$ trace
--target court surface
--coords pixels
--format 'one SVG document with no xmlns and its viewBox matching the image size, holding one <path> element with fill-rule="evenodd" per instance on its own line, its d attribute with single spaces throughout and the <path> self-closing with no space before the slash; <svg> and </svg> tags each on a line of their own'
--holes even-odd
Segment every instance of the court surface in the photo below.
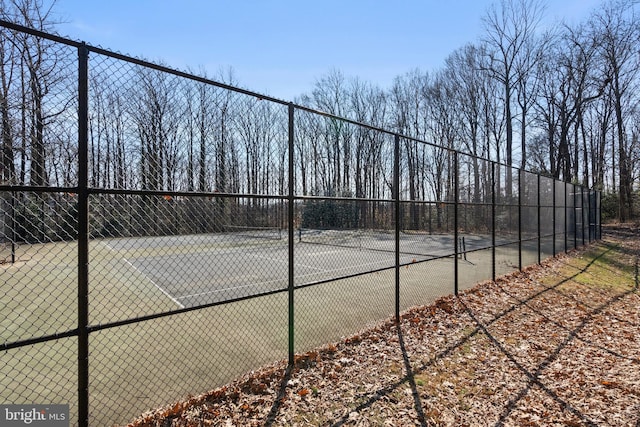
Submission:
<svg viewBox="0 0 640 427">
<path fill-rule="evenodd" d="M 131 281 L 139 280 L 141 276 L 150 284 L 158 289 L 179 308 L 190 307 L 244 297 L 287 288 L 289 273 L 289 252 L 288 239 L 257 239 L 227 232 L 227 234 L 105 239 L 99 242 L 115 258 L 131 273 Z M 294 246 L 294 282 L 296 286 L 331 280 L 382 269 L 391 268 L 395 265 L 395 240 L 392 234 L 369 234 L 329 236 L 319 233 L 308 241 L 296 235 Z M 400 264 L 412 264 L 436 258 L 448 260 L 453 264 L 454 240 L 450 235 L 403 235 L 400 241 Z M 486 236 L 465 236 L 465 249 L 470 252 L 490 245 Z"/>
</svg>

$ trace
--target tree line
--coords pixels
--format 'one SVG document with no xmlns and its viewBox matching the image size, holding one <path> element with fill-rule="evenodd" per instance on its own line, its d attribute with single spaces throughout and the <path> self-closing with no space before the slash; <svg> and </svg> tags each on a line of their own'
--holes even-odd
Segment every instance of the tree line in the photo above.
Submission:
<svg viewBox="0 0 640 427">
<path fill-rule="evenodd" d="M 401 134 L 400 147 L 401 196 L 404 200 L 445 202 L 453 199 L 453 166 L 461 176 L 461 194 L 469 202 L 485 202 L 490 196 L 491 161 L 502 164 L 497 175 L 501 196 L 508 201 L 516 190 L 516 167 L 615 195 L 618 219 L 625 221 L 634 215 L 633 202 L 637 196 L 640 123 L 638 99 L 640 28 L 634 0 L 607 0 L 582 23 L 544 26 L 545 3 L 539 0 L 503 0 L 492 5 L 483 16 L 484 37 L 452 52 L 439 70 L 424 71 L 417 68 L 397 77 L 388 89 L 333 69 L 316 80 L 311 90 L 294 99 L 295 104 Z M 288 117 L 287 106 L 93 52 L 89 60 L 89 164 L 90 187 L 98 188 L 255 195 L 285 195 L 288 188 Z M 2 128 L 0 175 L 3 184 L 72 187 L 77 184 L 77 50 L 49 40 L 2 28 L 0 37 L 0 121 Z M 297 195 L 388 199 L 393 193 L 393 136 L 365 126 L 299 109 L 295 113 L 294 140 L 295 182 Z M 55 34 L 55 3 L 38 0 L 2 0 L 2 19 Z M 201 69 L 193 73 L 233 86 L 239 86 L 231 68 L 210 77 Z M 243 198 L 256 209 L 269 209 L 269 198 Z M 366 214 L 375 218 L 376 205 L 368 205 Z M 454 160 L 453 149 L 466 154 Z"/>
</svg>

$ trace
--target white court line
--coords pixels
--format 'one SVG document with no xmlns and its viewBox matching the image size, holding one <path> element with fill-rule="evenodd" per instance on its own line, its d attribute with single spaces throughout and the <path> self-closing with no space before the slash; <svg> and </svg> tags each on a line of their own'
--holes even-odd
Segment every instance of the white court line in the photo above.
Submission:
<svg viewBox="0 0 640 427">
<path fill-rule="evenodd" d="M 165 295 L 169 298 L 181 308 L 185 307 L 179 300 L 195 297 L 214 294 L 229 291 L 252 287 L 258 288 L 264 285 L 286 281 L 286 279 L 276 279 L 267 281 L 236 286 L 180 296 L 174 297 L 167 292 L 147 276 L 127 259 L 122 257 L 130 266 L 141 274 Z M 373 261 L 373 262 L 331 269 L 328 270 L 321 268 L 299 263 L 294 264 L 296 265 L 319 271 L 328 273 L 335 272 L 374 265 L 380 265 L 380 261 Z M 324 255 L 332 253 L 341 253 L 346 252 L 339 250 L 308 253 L 304 253 L 305 256 L 314 255 Z M 254 254 L 248 254 L 252 256 L 274 262 L 287 263 L 288 265 L 288 260 L 285 261 L 281 260 Z M 296 275 L 296 278 L 301 279 L 314 276 L 318 273 L 309 273 L 302 275 Z M 100 242 L 106 247 L 117 254 L 117 251 L 112 248 L 105 242 Z M 234 278 L 241 278 L 246 276 L 235 276 Z"/>
<path fill-rule="evenodd" d="M 263 282 L 253 283 L 237 286 L 225 288 L 217 289 L 210 291 L 203 292 L 194 294 L 186 295 L 178 297 L 177 299 L 181 299 L 219 293 L 226 291 L 230 291 L 244 288 L 253 287 L 259 287 L 259 286 L 276 282 L 282 282 L 287 280 L 285 279 L 277 279 Z M 315 267 L 311 267 L 328 273 L 333 272 L 355 268 L 364 266 L 375 265 L 380 265 L 380 262 L 370 262 L 372 263 L 359 264 L 355 266 L 349 266 L 336 269 L 327 270 L 321 269 Z M 300 278 L 304 278 L 309 276 L 313 276 L 317 273 L 309 273 L 295 277 Z M 236 276 L 233 278 L 240 278 L 245 276 Z"/>
<path fill-rule="evenodd" d="M 122 257 L 123 260 L 130 265 L 130 266 L 141 274 L 159 290 L 181 308 L 185 308 L 186 307 L 156 283 L 128 260 L 126 258 Z"/>
<path fill-rule="evenodd" d="M 125 257 L 121 257 L 124 261 L 136 271 L 144 277 L 159 290 L 172 301 L 177 304 L 180 309 L 185 308 L 185 306 L 156 283 L 138 268 L 127 259 Z M 117 254 L 117 251 L 112 248 L 105 242 L 100 242 L 111 251 Z"/>
</svg>

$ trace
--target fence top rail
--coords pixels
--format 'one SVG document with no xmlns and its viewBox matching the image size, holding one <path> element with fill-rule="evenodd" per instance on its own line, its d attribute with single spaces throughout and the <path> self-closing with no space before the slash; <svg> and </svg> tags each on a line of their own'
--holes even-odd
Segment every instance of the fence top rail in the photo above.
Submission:
<svg viewBox="0 0 640 427">
<path fill-rule="evenodd" d="M 337 115 L 256 92 L 223 83 L 207 78 L 151 62 L 90 45 L 85 42 L 72 40 L 59 35 L 49 33 L 31 28 L 2 19 L 0 19 L 0 27 L 6 28 L 77 48 L 84 47 L 91 52 L 170 74 L 187 79 L 256 98 L 260 100 L 271 102 L 292 108 L 343 122 L 388 135 L 397 137 L 444 150 L 455 155 L 462 155 L 484 161 L 490 162 L 500 167 L 504 167 L 539 175 L 536 173 L 522 169 L 463 151 L 420 139 Z M 561 181 L 555 178 L 551 178 L 555 181 Z"/>
</svg>

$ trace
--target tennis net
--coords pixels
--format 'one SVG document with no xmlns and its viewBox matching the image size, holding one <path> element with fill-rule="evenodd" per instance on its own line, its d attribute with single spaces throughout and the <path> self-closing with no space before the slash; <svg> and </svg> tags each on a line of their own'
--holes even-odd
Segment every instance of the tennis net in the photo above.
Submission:
<svg viewBox="0 0 640 427">
<path fill-rule="evenodd" d="M 298 242 L 317 245 L 322 245 L 360 250 L 387 252 L 394 253 L 396 249 L 395 234 L 394 230 L 364 229 L 307 229 L 301 228 L 297 230 Z M 435 236 L 413 230 L 408 232 L 400 231 L 399 253 L 405 255 L 433 258 L 439 258 L 454 254 L 453 241 L 453 236 Z"/>
<path fill-rule="evenodd" d="M 248 238 L 268 240 L 282 240 L 282 229 L 278 227 L 241 226 L 240 225 L 225 225 L 224 230 L 226 233 L 243 238 Z"/>
</svg>

